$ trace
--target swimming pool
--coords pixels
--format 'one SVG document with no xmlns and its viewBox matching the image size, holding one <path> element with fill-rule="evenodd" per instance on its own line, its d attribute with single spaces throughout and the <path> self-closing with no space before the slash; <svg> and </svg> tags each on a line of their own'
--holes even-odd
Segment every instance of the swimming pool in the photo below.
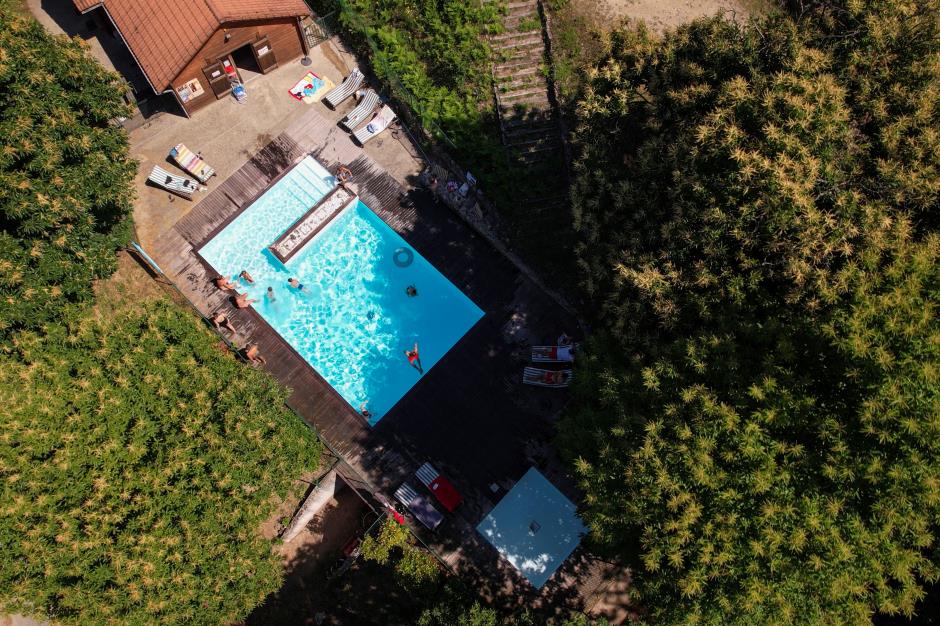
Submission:
<svg viewBox="0 0 940 626">
<path fill-rule="evenodd" d="M 259 301 L 252 306 L 355 410 L 366 401 L 371 424 L 377 423 L 423 375 L 411 366 L 403 353 L 417 343 L 425 375 L 482 316 L 483 312 L 362 202 L 353 201 L 283 265 L 267 247 L 335 186 L 335 178 L 311 157 L 305 158 L 198 251 L 222 276 L 235 277 L 244 269 L 255 279 L 253 286 L 233 277 L 240 289 Z M 289 287 L 289 278 L 298 278 L 304 290 Z M 409 297 L 405 289 L 414 285 L 418 295 Z M 274 301 L 265 297 L 269 286 L 273 288 Z"/>
</svg>

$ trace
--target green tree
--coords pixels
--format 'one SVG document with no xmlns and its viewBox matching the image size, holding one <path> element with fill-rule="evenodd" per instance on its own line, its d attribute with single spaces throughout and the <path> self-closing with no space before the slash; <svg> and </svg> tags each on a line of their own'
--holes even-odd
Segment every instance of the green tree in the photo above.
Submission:
<svg viewBox="0 0 940 626">
<path fill-rule="evenodd" d="M 99 319 L 90 312 L 68 326 L 52 325 L 46 334 L 25 332 L 15 335 L 11 352 L 0 357 L 0 539 L 5 557 L 0 562 L 0 611 L 33 613 L 63 624 L 229 624 L 247 613 L 280 585 L 280 562 L 260 533 L 260 525 L 273 511 L 275 496 L 286 497 L 293 479 L 317 464 L 320 447 L 309 429 L 283 405 L 287 392 L 267 375 L 235 360 L 208 330 L 164 300 Z"/>
<path fill-rule="evenodd" d="M 23 328 L 37 329 L 63 315 L 69 304 L 89 299 L 93 280 L 111 275 L 116 268 L 114 250 L 128 241 L 131 230 L 132 181 L 137 165 L 128 158 L 128 136 L 114 120 L 130 113 L 122 100 L 123 82 L 90 57 L 83 42 L 49 34 L 34 18 L 23 16 L 5 0 L 0 3 L 0 132 L 5 142 L 0 157 L 0 341 L 8 340 L 10 333 Z"/>
<path fill-rule="evenodd" d="M 935 61 L 904 74 L 914 59 L 897 53 L 899 32 L 927 38 L 909 43 L 914 50 L 940 50 L 938 31 L 898 30 L 895 21 L 917 2 L 877 10 L 852 2 L 853 13 L 884 46 L 833 34 L 835 26 L 819 16 L 795 20 L 781 14 L 744 29 L 716 19 L 701 21 L 656 39 L 641 27 L 615 32 L 605 61 L 594 69 L 578 109 L 580 152 L 574 195 L 575 221 L 582 238 L 578 253 L 586 291 L 597 305 L 599 333 L 578 363 L 576 402 L 561 426 L 561 440 L 583 479 L 589 524 L 602 543 L 625 556 L 640 554 L 636 585 L 656 624 L 868 623 L 875 612 L 911 615 L 925 582 L 938 579 L 933 528 L 940 517 L 940 386 L 940 329 L 935 316 L 940 245 L 924 215 L 937 204 L 921 177 L 932 170 L 930 148 L 938 116 Z M 891 153 L 872 112 L 887 97 L 916 98 L 919 118 L 908 127 L 920 148 Z M 862 88 L 856 71 L 865 65 L 898 67 L 888 73 L 900 87 Z M 929 24 L 933 12 L 915 15 Z"/>
</svg>

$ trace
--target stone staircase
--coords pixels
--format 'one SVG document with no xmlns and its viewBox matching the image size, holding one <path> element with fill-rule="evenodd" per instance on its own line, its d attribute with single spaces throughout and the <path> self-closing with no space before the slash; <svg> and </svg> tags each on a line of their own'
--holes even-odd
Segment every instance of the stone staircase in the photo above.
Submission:
<svg viewBox="0 0 940 626">
<path fill-rule="evenodd" d="M 509 0 L 506 5 L 508 11 L 504 18 L 504 32 L 488 37 L 496 58 L 493 65 L 494 91 L 503 142 L 512 156 L 527 164 L 534 164 L 556 155 L 562 150 L 560 132 L 549 96 L 549 85 L 545 75 L 547 65 L 543 25 L 538 0 Z"/>
</svg>

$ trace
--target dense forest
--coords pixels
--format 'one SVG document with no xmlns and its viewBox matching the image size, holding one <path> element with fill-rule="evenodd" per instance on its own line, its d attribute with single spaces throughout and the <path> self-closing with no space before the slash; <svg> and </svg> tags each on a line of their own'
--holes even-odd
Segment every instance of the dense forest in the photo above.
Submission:
<svg viewBox="0 0 940 626">
<path fill-rule="evenodd" d="M 628 25 L 612 34 L 603 61 L 589 71 L 576 111 L 579 155 L 573 197 L 583 288 L 597 308 L 597 331 L 579 364 L 575 402 L 561 425 L 561 444 L 583 480 L 585 516 L 598 543 L 636 566 L 637 591 L 652 624 L 864 624 L 878 614 L 910 616 L 928 584 L 938 579 L 940 498 L 940 333 L 936 312 L 940 276 L 937 202 L 940 189 L 940 5 L 934 1 L 870 2 L 792 2 L 785 12 L 742 27 L 717 19 L 696 22 L 656 38 L 642 26 Z"/>
<path fill-rule="evenodd" d="M 82 42 L 49 35 L 34 19 L 22 16 L 20 6 L 0 0 L 0 130 L 5 138 L 0 160 L 0 577 L 0 616 L 18 612 L 61 624 L 228 624 L 245 615 L 281 584 L 281 566 L 260 528 L 296 484 L 294 480 L 317 466 L 321 443 L 284 404 L 288 392 L 265 374 L 241 363 L 198 317 L 164 298 L 143 272 L 120 291 L 110 287 L 119 248 L 131 238 L 132 180 L 138 166 L 129 158 L 127 133 L 113 119 L 129 113 L 122 101 L 123 82 L 91 58 Z"/>
<path fill-rule="evenodd" d="M 122 80 L 93 61 L 79 42 L 51 37 L 36 20 L 17 16 L 7 2 L 0 2 L 0 135 L 4 138 L 0 161 L 0 343 L 8 339 L 10 333 L 22 328 L 36 329 L 62 315 L 69 305 L 89 299 L 91 281 L 110 275 L 115 269 L 114 248 L 129 240 L 132 193 L 127 181 L 136 173 L 136 164 L 129 158 L 127 134 L 112 120 L 130 113 L 122 98 Z"/>
</svg>

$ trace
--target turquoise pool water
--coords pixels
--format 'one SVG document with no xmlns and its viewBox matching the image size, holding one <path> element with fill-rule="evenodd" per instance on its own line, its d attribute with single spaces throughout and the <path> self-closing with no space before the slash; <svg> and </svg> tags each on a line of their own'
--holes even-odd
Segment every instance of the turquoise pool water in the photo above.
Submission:
<svg viewBox="0 0 940 626">
<path fill-rule="evenodd" d="M 577 546 L 587 530 L 576 513 L 576 507 L 558 489 L 533 467 L 517 482 L 509 492 L 478 525 L 477 530 L 539 590 Z"/>
<path fill-rule="evenodd" d="M 235 277 L 244 269 L 256 280 L 252 286 L 234 277 L 241 291 L 258 300 L 253 308 L 356 410 L 366 401 L 372 425 L 386 414 L 422 376 L 409 364 L 403 352 L 417 343 L 425 375 L 482 316 L 483 312 L 364 204 L 356 201 L 336 217 L 284 265 L 266 248 L 335 185 L 335 178 L 310 156 L 295 167 L 198 251 L 222 276 Z M 399 267 L 393 259 L 400 248 L 410 251 L 414 261 L 406 267 Z M 305 286 L 302 291 L 290 287 L 287 281 L 294 276 Z M 405 291 L 412 284 L 419 294 L 410 298 Z M 267 286 L 273 287 L 274 301 L 266 298 Z"/>
</svg>

